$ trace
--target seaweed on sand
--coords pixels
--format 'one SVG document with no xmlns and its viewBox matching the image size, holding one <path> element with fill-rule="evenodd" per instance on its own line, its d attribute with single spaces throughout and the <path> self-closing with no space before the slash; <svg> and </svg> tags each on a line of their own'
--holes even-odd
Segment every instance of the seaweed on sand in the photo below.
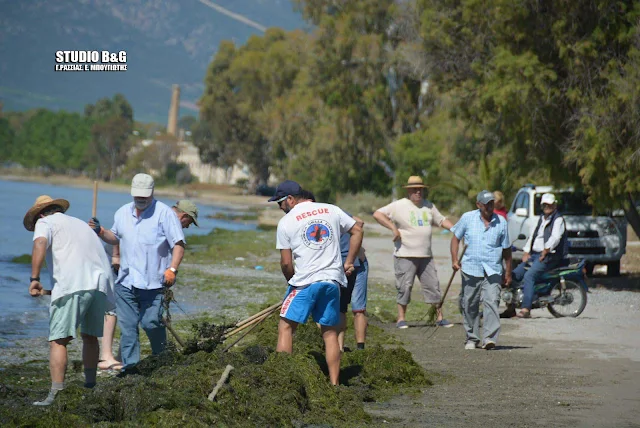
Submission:
<svg viewBox="0 0 640 428">
<path fill-rule="evenodd" d="M 49 409 L 34 409 L 29 402 L 44 391 L 25 390 L 15 385 L 4 386 L 5 395 L 21 396 L 19 400 L 0 400 L 0 424 L 26 426 L 79 426 L 88 424 L 130 426 L 149 425 L 172 426 L 178 425 L 199 426 L 274 426 L 297 427 L 312 425 L 339 426 L 366 426 L 376 421 L 364 411 L 363 401 L 377 400 L 399 391 L 429 385 L 428 377 L 404 349 L 388 349 L 378 346 L 344 355 L 342 365 L 342 385 L 335 387 L 330 384 L 325 373 L 322 339 L 316 326 L 312 323 L 301 325 L 296 333 L 294 355 L 274 352 L 277 319 L 270 319 L 244 346 L 225 353 L 217 345 L 209 352 L 192 349 L 184 353 L 169 350 L 143 360 L 134 374 L 102 381 L 92 390 L 84 389 L 77 374 Z M 207 396 L 228 364 L 235 366 L 229 380 L 212 402 L 207 400 Z M 215 337 L 219 334 L 219 326 L 199 325 L 199 332 Z"/>
</svg>

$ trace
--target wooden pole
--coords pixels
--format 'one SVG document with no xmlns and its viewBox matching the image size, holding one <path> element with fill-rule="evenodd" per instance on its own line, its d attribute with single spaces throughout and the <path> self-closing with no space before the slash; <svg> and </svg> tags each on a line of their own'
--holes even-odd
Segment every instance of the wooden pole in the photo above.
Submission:
<svg viewBox="0 0 640 428">
<path fill-rule="evenodd" d="M 236 328 L 240 327 L 257 318 L 267 313 L 272 311 L 276 308 L 280 307 L 282 303 L 277 303 L 251 316 L 244 320 L 238 322 L 235 326 L 235 328 Z"/>
<path fill-rule="evenodd" d="M 252 320 L 237 328 L 232 330 L 224 335 L 222 339 L 226 339 L 244 330 L 249 327 L 253 326 L 254 324 L 259 323 L 265 319 L 270 315 L 280 309 L 281 304 L 279 304 L 269 312 L 265 313 L 259 317 Z"/>
<path fill-rule="evenodd" d="M 441 298 L 440 305 L 441 307 L 443 304 L 450 287 L 457 272 L 457 271 L 455 271 L 454 270 Z M 467 246 L 465 246 L 462 251 L 459 257 L 459 263 L 461 263 L 462 259 L 467 248 Z"/>
<path fill-rule="evenodd" d="M 97 205 L 98 185 L 98 181 L 94 181 L 93 192 L 92 212 L 92 217 L 96 218 L 97 214 Z"/>
<path fill-rule="evenodd" d="M 250 333 L 259 325 L 271 315 L 275 312 L 275 311 L 266 315 L 260 319 L 260 321 L 253 323 L 249 329 L 245 331 L 242 335 L 233 342 L 231 344 L 227 345 L 223 351 L 223 353 L 228 351 Z"/>
<path fill-rule="evenodd" d="M 185 348 L 185 344 L 178 334 L 177 333 L 173 328 L 170 323 L 167 323 L 165 319 L 165 324 L 167 328 L 173 336 L 178 343 L 180 344 L 182 348 Z"/>
<path fill-rule="evenodd" d="M 221 387 L 222 387 L 227 380 L 230 374 L 230 373 L 234 368 L 233 366 L 229 365 L 227 365 L 223 373 L 217 383 L 215 387 L 209 395 L 208 398 L 209 401 L 213 401 Z"/>
</svg>

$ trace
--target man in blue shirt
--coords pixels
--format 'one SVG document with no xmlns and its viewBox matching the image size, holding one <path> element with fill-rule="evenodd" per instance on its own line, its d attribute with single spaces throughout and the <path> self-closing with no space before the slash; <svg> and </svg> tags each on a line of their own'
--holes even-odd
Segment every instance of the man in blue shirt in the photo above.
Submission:
<svg viewBox="0 0 640 428">
<path fill-rule="evenodd" d="M 164 351 L 166 344 L 166 329 L 162 321 L 163 285 L 170 287 L 175 283 L 176 275 L 184 253 L 185 239 L 179 219 L 169 207 L 153 198 L 154 182 L 152 177 L 146 174 L 137 174 L 132 181 L 131 191 L 134 201 L 121 207 L 114 216 L 114 223 L 110 231 L 101 227 L 97 219 L 90 220 L 89 224 L 98 234 L 103 241 L 113 245 L 120 244 L 121 263 L 116 282 L 116 311 L 118 315 L 118 325 L 121 331 L 121 355 L 125 370 L 137 364 L 140 359 L 140 346 L 138 334 L 139 323 L 148 335 L 153 355 Z"/>
<path fill-rule="evenodd" d="M 511 282 L 511 251 L 506 220 L 494 213 L 494 194 L 484 189 L 477 196 L 476 205 L 478 209 L 464 214 L 459 221 L 451 230 L 454 235 L 451 241 L 451 255 L 454 270 L 462 270 L 462 293 L 463 321 L 466 333 L 465 349 L 475 349 L 481 346 L 479 331 L 479 305 L 481 293 L 483 294 L 484 311 L 482 348 L 489 350 L 495 348 L 500 330 L 500 319 L 498 310 L 503 270 L 502 260 L 504 259 L 506 267 L 504 282 L 508 286 Z M 458 258 L 459 243 L 461 239 L 465 240 L 467 248 L 460 265 Z"/>
</svg>

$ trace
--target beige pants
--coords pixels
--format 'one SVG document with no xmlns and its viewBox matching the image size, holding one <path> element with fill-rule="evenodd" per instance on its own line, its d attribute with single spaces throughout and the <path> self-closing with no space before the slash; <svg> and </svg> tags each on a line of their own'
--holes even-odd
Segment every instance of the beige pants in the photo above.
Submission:
<svg viewBox="0 0 640 428">
<path fill-rule="evenodd" d="M 441 295 L 438 277 L 433 258 L 416 258 L 394 257 L 394 266 L 396 281 L 396 287 L 398 292 L 397 303 L 401 305 L 407 305 L 411 299 L 411 293 L 414 281 L 417 275 L 420 282 L 426 303 L 432 304 L 436 303 L 440 303 Z"/>
</svg>

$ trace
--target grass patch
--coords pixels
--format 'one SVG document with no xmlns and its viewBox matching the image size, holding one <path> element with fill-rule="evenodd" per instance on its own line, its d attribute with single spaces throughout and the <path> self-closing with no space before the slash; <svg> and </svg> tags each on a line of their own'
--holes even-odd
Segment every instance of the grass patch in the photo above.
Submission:
<svg viewBox="0 0 640 428">
<path fill-rule="evenodd" d="M 220 229 L 214 229 L 210 234 L 204 235 L 193 236 L 189 238 L 189 244 L 186 250 L 188 261 L 190 263 L 206 263 L 208 264 L 234 260 L 237 257 L 247 257 L 248 255 L 260 258 L 275 254 L 275 234 L 258 231 L 232 231 Z"/>
<path fill-rule="evenodd" d="M 236 221 L 257 221 L 259 217 L 259 212 L 218 212 L 214 214 L 207 216 L 208 218 L 225 220 Z"/>
</svg>

